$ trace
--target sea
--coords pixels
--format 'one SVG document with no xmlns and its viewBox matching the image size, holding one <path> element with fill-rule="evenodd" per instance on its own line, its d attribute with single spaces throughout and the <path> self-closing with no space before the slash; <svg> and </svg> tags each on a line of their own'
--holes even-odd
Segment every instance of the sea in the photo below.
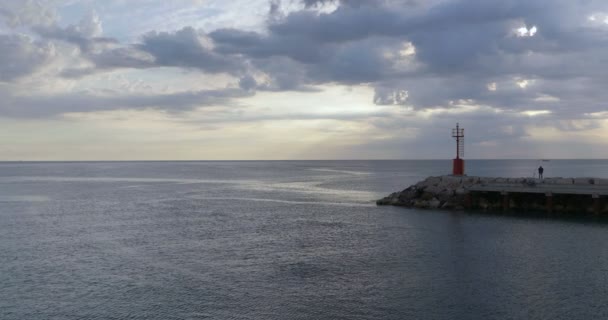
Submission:
<svg viewBox="0 0 608 320">
<path fill-rule="evenodd" d="M 410 209 L 375 205 L 375 200 L 403 189 L 426 177 L 451 173 L 451 160 L 396 161 L 210 161 L 174 162 L 0 162 L 0 319 L 449 319 L 608 319 L 608 224 L 601 219 L 532 217 L 526 215 Z M 466 160 L 466 174 L 480 176 L 533 177 L 539 164 L 545 168 L 545 177 L 608 177 L 608 160 Z"/>
</svg>

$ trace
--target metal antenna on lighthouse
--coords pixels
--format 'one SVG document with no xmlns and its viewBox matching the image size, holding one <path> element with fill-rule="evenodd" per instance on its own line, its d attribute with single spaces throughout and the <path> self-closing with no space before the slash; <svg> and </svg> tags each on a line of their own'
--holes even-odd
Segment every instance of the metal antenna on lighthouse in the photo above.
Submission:
<svg viewBox="0 0 608 320">
<path fill-rule="evenodd" d="M 460 157 L 464 157 L 464 129 L 459 128 L 459 123 L 457 123 L 456 129 L 452 129 L 452 135 L 456 140 L 456 157 L 453 161 L 453 175 L 464 175 L 464 160 Z"/>
<path fill-rule="evenodd" d="M 452 137 L 456 138 L 457 144 L 456 143 L 457 150 L 456 155 L 456 159 L 461 159 L 459 158 L 464 157 L 464 129 L 459 128 L 459 123 L 457 123 L 456 129 L 452 129 Z"/>
</svg>

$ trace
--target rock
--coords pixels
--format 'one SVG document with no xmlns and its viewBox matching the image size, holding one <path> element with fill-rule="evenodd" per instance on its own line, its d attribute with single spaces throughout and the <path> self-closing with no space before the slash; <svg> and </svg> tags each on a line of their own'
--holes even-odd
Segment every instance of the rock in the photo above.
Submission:
<svg viewBox="0 0 608 320">
<path fill-rule="evenodd" d="M 436 197 L 441 201 L 444 202 L 448 201 L 454 196 L 454 192 L 453 189 L 445 189 L 438 193 Z"/>
<path fill-rule="evenodd" d="M 406 189 L 400 193 L 399 193 L 397 197 L 400 201 L 405 202 L 407 202 L 416 198 L 417 196 L 418 190 L 412 187 Z"/>
<path fill-rule="evenodd" d="M 480 178 L 478 177 L 469 177 L 465 179 L 463 179 L 463 183 L 467 185 L 471 185 L 479 183 Z"/>
<path fill-rule="evenodd" d="M 430 186 L 426 188 L 425 187 L 425 192 L 427 192 L 436 195 L 442 192 L 444 189 L 443 187 L 438 185 L 439 186 Z"/>
<path fill-rule="evenodd" d="M 443 209 L 448 209 L 446 210 L 453 209 L 455 208 L 455 205 L 450 201 L 446 201 L 446 202 L 442 204 L 440 208 Z"/>
<path fill-rule="evenodd" d="M 442 180 L 442 178 L 440 177 L 429 177 L 431 178 L 427 178 L 426 181 L 428 185 L 435 185 L 439 184 Z"/>
<path fill-rule="evenodd" d="M 456 189 L 454 193 L 456 194 L 454 195 L 463 195 L 467 193 L 466 189 L 461 187 L 457 189 Z"/>
<path fill-rule="evenodd" d="M 430 199 L 434 198 L 434 194 L 427 192 L 423 193 L 420 197 L 420 199 L 427 201 L 432 200 Z"/>
<path fill-rule="evenodd" d="M 441 181 L 441 178 L 439 177 L 430 177 L 416 184 L 417 187 L 421 188 L 425 188 L 438 185 Z"/>
<path fill-rule="evenodd" d="M 413 203 L 413 205 L 414 207 L 423 209 L 425 208 L 429 208 L 429 202 L 425 200 L 415 200 Z"/>
<path fill-rule="evenodd" d="M 387 197 L 377 200 L 376 203 L 378 205 L 399 205 L 401 201 L 396 193 L 394 193 Z"/>
<path fill-rule="evenodd" d="M 429 206 L 429 208 L 434 209 L 436 209 L 440 207 L 441 203 L 437 198 L 433 198 L 428 202 Z"/>
<path fill-rule="evenodd" d="M 442 178 L 442 182 L 447 185 L 460 185 L 462 181 L 463 178 L 462 177 L 454 176 L 445 176 Z"/>
<path fill-rule="evenodd" d="M 485 198 L 481 198 L 480 200 L 479 198 L 478 204 L 479 208 L 483 209 L 485 209 L 483 210 L 488 209 L 489 205 L 489 204 Z"/>
</svg>

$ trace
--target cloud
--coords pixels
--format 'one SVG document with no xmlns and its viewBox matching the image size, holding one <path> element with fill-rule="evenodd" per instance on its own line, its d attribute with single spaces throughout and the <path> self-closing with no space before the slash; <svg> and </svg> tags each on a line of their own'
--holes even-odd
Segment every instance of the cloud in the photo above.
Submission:
<svg viewBox="0 0 608 320">
<path fill-rule="evenodd" d="M 66 94 L 42 95 L 13 95 L 7 92 L 3 92 L 4 100 L 0 102 L 0 115 L 11 117 L 49 117 L 75 112 L 90 112 L 126 109 L 143 109 L 152 108 L 172 112 L 178 112 L 191 110 L 200 107 L 215 105 L 229 105 L 231 99 L 251 96 L 249 92 L 236 88 L 224 88 L 226 89 L 190 91 L 161 94 L 139 94 L 135 93 L 127 94 L 116 92 L 77 92 Z"/>
<path fill-rule="evenodd" d="M 376 88 L 376 95 L 369 98 L 380 104 L 392 103 L 402 104 L 399 93 L 408 92 L 407 103 L 416 108 L 432 108 L 449 106 L 451 101 L 469 99 L 481 104 L 492 105 L 508 110 L 525 110 L 540 103 L 550 103 L 559 118 L 580 115 L 580 107 L 597 112 L 606 106 L 602 103 L 607 97 L 602 88 L 608 80 L 599 60 L 608 54 L 608 30 L 587 24 L 588 16 L 593 12 L 605 11 L 608 6 L 602 1 L 585 1 L 509 0 L 498 3 L 478 0 L 455 0 L 451 1 L 430 1 L 425 4 L 400 2 L 377 1 L 365 6 L 344 2 L 334 11 L 326 13 L 305 10 L 292 13 L 279 20 L 272 21 L 266 34 L 233 30 L 219 30 L 209 35 L 217 43 L 217 50 L 227 54 L 242 54 L 250 57 L 255 65 L 271 57 L 284 57 L 298 62 L 306 76 L 302 81 L 315 84 L 336 82 L 346 84 L 370 84 Z M 385 54 L 394 50 L 402 42 L 410 42 L 416 53 L 404 65 L 396 54 Z M 330 1 L 305 1 L 308 8 L 326 4 Z M 512 31 L 526 27 L 526 37 L 517 37 Z M 539 101 L 538 96 L 560 97 L 551 101 Z M 525 88 L 517 85 L 517 81 L 528 84 Z M 272 72 L 266 61 L 265 70 Z M 535 79 L 534 84 L 525 79 Z"/>
<path fill-rule="evenodd" d="M 337 4 L 345 6 L 352 6 L 356 7 L 363 6 L 376 6 L 383 2 L 381 0 L 301 0 L 307 8 L 316 7 L 325 5 L 330 4 Z M 406 2 L 412 2 L 410 1 L 403 1 Z"/>
<path fill-rule="evenodd" d="M 174 32 L 160 32 L 152 31 L 143 35 L 140 43 L 121 45 L 112 39 L 100 37 L 90 37 L 93 33 L 84 34 L 81 30 L 86 30 L 83 28 L 71 26 L 64 29 L 57 28 L 49 29 L 38 29 L 39 33 L 47 38 L 64 40 L 78 45 L 81 49 L 83 58 L 91 62 L 93 66 L 81 68 L 71 68 L 61 72 L 62 76 L 75 78 L 109 70 L 124 68 L 143 69 L 166 67 L 174 67 L 198 70 L 202 72 L 215 74 L 220 73 L 239 75 L 246 73 L 246 64 L 237 57 L 226 57 L 212 49 L 206 35 L 189 26 Z"/>
<path fill-rule="evenodd" d="M 102 24 L 97 14 L 93 11 L 86 15 L 77 25 L 70 25 L 64 28 L 58 26 L 56 23 L 48 25 L 38 25 L 33 27 L 33 30 L 36 31 L 39 35 L 48 39 L 53 39 L 65 41 L 77 45 L 84 54 L 97 49 L 100 46 L 106 46 L 110 44 L 116 44 L 117 40 L 106 37 L 102 37 L 103 31 Z"/>
<path fill-rule="evenodd" d="M 191 27 L 186 27 L 173 33 L 165 32 L 151 32 L 144 35 L 142 43 L 137 45 L 137 48 L 152 55 L 155 59 L 155 64 L 159 66 L 169 66 L 200 69 L 205 72 L 214 73 L 222 73 L 237 74 L 243 71 L 245 67 L 239 59 L 235 57 L 226 57 L 214 51 L 209 44 L 204 44 L 207 40 L 205 35 L 200 33 Z"/>
<path fill-rule="evenodd" d="M 231 29 L 220 29 L 208 34 L 216 46 L 216 51 L 224 54 L 237 55 L 244 54 L 253 58 L 266 58 L 276 56 L 286 56 L 296 61 L 304 63 L 313 63 L 321 61 L 324 57 L 323 47 L 319 46 L 305 38 L 291 37 L 266 37 L 254 32 Z"/>
<path fill-rule="evenodd" d="M 43 41 L 37 41 L 25 35 L 16 34 L 14 35 L 0 35 L 0 63 L 0 81 L 6 82 L 10 82 L 35 73 L 45 67 L 56 55 L 55 46 L 51 43 Z"/>
<path fill-rule="evenodd" d="M 605 1 L 533 0 L 508 0 L 497 2 L 482 0 L 447 0 L 409 1 L 403 0 L 343 1 L 303 0 L 299 9 L 283 13 L 280 0 L 271 2 L 269 17 L 261 31 L 244 30 L 230 25 L 207 32 L 191 26 L 171 31 L 151 30 L 132 43 L 122 43 L 103 36 L 102 19 L 92 12 L 77 23 L 61 28 L 55 18 L 31 28 L 44 39 L 34 40 L 33 36 L 12 34 L 0 36 L 0 44 L 10 56 L 2 66 L 0 78 L 9 82 L 42 70 L 54 59 L 53 42 L 74 43 L 80 50 L 78 57 L 87 62 L 58 71 L 61 76 L 72 78 L 126 68 L 149 69 L 171 67 L 211 74 L 229 75 L 238 89 L 251 95 L 257 91 L 314 91 L 325 85 L 360 85 L 375 88 L 368 101 L 380 105 L 396 105 L 418 111 L 430 109 L 440 110 L 454 108 L 459 100 L 515 113 L 531 110 L 551 110 L 551 119 L 570 119 L 605 110 L 608 94 L 603 89 L 608 83 L 608 76 L 601 66 L 608 53 L 608 26 L 588 20 L 590 16 L 608 11 Z M 33 8 L 18 10 L 7 2 L 2 3 L 1 15 L 14 25 L 32 25 Z"/>
<path fill-rule="evenodd" d="M 0 20 L 6 25 L 12 28 L 35 25 L 50 25 L 56 22 L 58 18 L 55 10 L 49 5 L 49 1 L 40 1 L 32 0 L 24 1 L 4 0 L 0 0 Z"/>
</svg>

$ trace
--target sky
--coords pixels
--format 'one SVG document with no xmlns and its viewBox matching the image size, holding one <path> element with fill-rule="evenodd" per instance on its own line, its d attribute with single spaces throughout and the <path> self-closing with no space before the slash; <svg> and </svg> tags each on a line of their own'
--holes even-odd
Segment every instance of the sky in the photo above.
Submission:
<svg viewBox="0 0 608 320">
<path fill-rule="evenodd" d="M 456 148 L 450 131 L 458 122 L 465 130 L 465 159 L 517 158 L 521 159 L 608 158 L 608 1 L 602 0 L 315 0 L 0 0 L 0 160 L 240 160 L 325 159 L 452 159 Z"/>
</svg>

